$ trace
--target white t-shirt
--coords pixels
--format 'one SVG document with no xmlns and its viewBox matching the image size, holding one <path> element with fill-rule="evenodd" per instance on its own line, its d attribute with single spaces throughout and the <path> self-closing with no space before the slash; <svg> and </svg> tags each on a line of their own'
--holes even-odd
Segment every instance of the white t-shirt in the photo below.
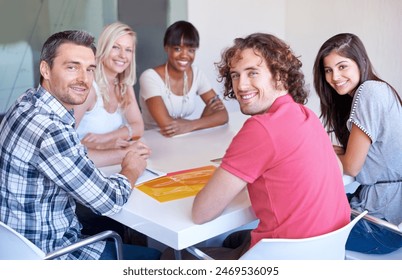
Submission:
<svg viewBox="0 0 402 280">
<path fill-rule="evenodd" d="M 183 96 L 178 96 L 171 92 L 169 93 L 164 81 L 154 69 L 148 69 L 142 73 L 139 80 L 140 86 L 140 105 L 144 122 L 145 129 L 157 128 L 157 124 L 152 117 L 146 105 L 145 100 L 155 96 L 161 96 L 170 115 L 170 116 L 175 117 L 175 116 L 185 118 L 191 115 L 196 110 L 196 101 L 197 95 L 201 95 L 212 89 L 211 85 L 205 74 L 196 67 L 192 65 L 193 75 L 193 82 L 191 88 L 190 88 L 185 100 Z"/>
<path fill-rule="evenodd" d="M 80 140 L 88 133 L 92 133 L 101 134 L 108 133 L 117 129 L 121 127 L 125 123 L 123 115 L 119 107 L 114 113 L 110 113 L 105 110 L 102 97 L 100 96 L 99 89 L 96 83 L 94 81 L 93 86 L 97 95 L 97 99 L 94 107 L 92 110 L 85 112 L 79 125 L 76 129 Z"/>
</svg>

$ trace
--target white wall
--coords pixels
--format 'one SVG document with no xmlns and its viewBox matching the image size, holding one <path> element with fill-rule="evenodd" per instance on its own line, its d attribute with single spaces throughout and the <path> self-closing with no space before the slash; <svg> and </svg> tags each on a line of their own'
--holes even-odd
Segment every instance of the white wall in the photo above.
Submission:
<svg viewBox="0 0 402 280">
<path fill-rule="evenodd" d="M 197 53 L 195 64 L 205 71 L 213 84 L 214 89 L 222 96 L 222 87 L 217 81 L 217 72 L 213 63 L 219 62 L 221 51 L 232 44 L 233 40 L 237 37 L 242 37 L 254 32 L 265 32 L 274 34 L 282 38 L 285 36 L 285 1 L 269 0 L 201 0 L 188 0 L 188 21 L 192 22 L 198 30 L 200 34 L 200 47 Z M 234 110 L 238 108 L 237 101 L 231 100 L 226 103 L 229 110 Z"/>
<path fill-rule="evenodd" d="M 402 94 L 402 0 L 282 0 L 188 0 L 188 20 L 194 24 L 200 32 L 201 42 L 195 63 L 207 73 L 214 85 L 216 91 L 221 92 L 221 86 L 216 80 L 216 71 L 213 63 L 219 61 L 221 50 L 230 45 L 235 37 L 243 36 L 255 32 L 265 32 L 274 34 L 288 42 L 296 54 L 301 56 L 306 82 L 310 87 L 311 94 L 307 106 L 320 114 L 318 98 L 314 91 L 312 81 L 312 66 L 317 52 L 322 43 L 331 36 L 341 32 L 349 32 L 357 34 L 363 41 L 374 66 L 380 77 L 389 82 Z M 230 110 L 238 107 L 232 101 L 229 106 Z"/>
<path fill-rule="evenodd" d="M 363 42 L 370 58 L 378 75 L 395 87 L 402 96 L 402 1 L 398 0 L 339 0 L 335 1 L 329 0 L 287 0 L 286 17 L 286 39 L 291 45 L 295 51 L 302 55 L 303 67 L 307 82 L 311 84 L 311 96 L 308 106 L 320 113 L 318 99 L 313 88 L 312 73 L 313 64 L 318 50 L 325 40 L 338 33 L 348 32 L 358 35 Z"/>
</svg>

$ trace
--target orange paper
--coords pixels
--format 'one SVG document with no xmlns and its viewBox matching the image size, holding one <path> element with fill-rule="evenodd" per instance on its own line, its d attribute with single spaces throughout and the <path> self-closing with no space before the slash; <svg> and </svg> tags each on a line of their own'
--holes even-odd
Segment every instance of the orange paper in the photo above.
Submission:
<svg viewBox="0 0 402 280">
<path fill-rule="evenodd" d="M 197 168 L 170 173 L 165 176 L 146 182 L 137 186 L 137 188 L 160 202 L 164 202 L 196 195 L 205 185 L 217 167 L 211 165 Z"/>
</svg>

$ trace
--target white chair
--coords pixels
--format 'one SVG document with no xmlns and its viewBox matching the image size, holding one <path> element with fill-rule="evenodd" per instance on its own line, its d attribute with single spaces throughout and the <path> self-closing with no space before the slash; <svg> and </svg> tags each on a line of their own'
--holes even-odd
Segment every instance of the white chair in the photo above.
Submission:
<svg viewBox="0 0 402 280">
<path fill-rule="evenodd" d="M 366 210 L 345 226 L 339 229 L 329 233 L 314 237 L 298 239 L 284 239 L 280 238 L 276 239 L 262 239 L 242 256 L 240 260 L 345 260 L 345 245 L 350 232 L 353 227 L 367 212 Z M 186 249 L 188 251 L 199 259 L 209 260 L 212 258 L 201 251 L 201 250 L 191 247 Z"/>
<path fill-rule="evenodd" d="M 346 259 L 349 260 L 402 260 L 402 248 L 401 248 L 393 252 L 386 254 L 368 254 L 347 250 L 346 251 Z M 402 223 L 397 226 L 397 225 L 388 222 L 370 215 L 366 215 L 362 218 L 369 222 L 383 227 L 395 233 L 402 235 Z M 360 214 L 360 212 L 352 208 L 352 216 L 356 216 Z"/>
<path fill-rule="evenodd" d="M 7 225 L 0 221 L 0 260 L 50 260 L 72 252 L 80 248 L 102 240 L 105 240 L 110 238 L 114 240 L 116 248 L 117 259 L 122 259 L 122 240 L 119 234 L 113 231 L 108 230 L 86 238 L 68 246 L 47 254 L 40 249 L 34 244 L 22 235 Z"/>
</svg>

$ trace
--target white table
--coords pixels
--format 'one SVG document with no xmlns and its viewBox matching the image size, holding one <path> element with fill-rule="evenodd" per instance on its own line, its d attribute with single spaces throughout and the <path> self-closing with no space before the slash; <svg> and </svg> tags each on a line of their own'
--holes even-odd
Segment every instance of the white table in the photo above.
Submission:
<svg viewBox="0 0 402 280">
<path fill-rule="evenodd" d="M 194 197 L 187 198 L 160 203 L 141 191 L 134 189 L 128 201 L 119 213 L 110 217 L 176 250 L 181 250 L 242 226 L 257 220 L 251 207 L 247 191 L 243 191 L 236 197 L 219 217 L 202 225 L 197 225 L 192 222 L 191 215 L 191 210 Z M 157 130 L 145 131 L 142 141 L 152 149 L 152 154 L 148 161 L 148 167 L 165 172 L 170 172 L 215 164 L 211 162 L 212 159 L 221 158 L 224 154 L 233 137 L 241 127 L 247 117 L 239 112 L 230 115 L 230 119 L 228 124 L 218 127 L 198 131 L 170 138 L 163 137 Z M 100 169 L 109 174 L 119 171 L 120 166 L 112 166 Z"/>
<path fill-rule="evenodd" d="M 251 206 L 247 191 L 241 192 L 230 204 L 218 218 L 201 225 L 197 225 L 192 222 L 191 215 L 191 210 L 194 197 L 160 203 L 141 191 L 134 189 L 128 201 L 119 213 L 110 217 L 148 236 L 176 250 L 181 250 L 253 222 L 257 221 Z M 165 172 L 170 172 L 187 169 L 213 164 L 211 160 L 223 156 L 234 135 L 238 132 L 247 117 L 240 112 L 230 114 L 229 124 L 218 127 L 197 131 L 191 133 L 170 138 L 163 137 L 157 130 L 146 130 L 142 139 L 152 150 L 152 154 L 148 161 L 148 167 Z M 119 165 L 100 169 L 109 174 L 120 171 Z M 345 186 L 353 182 L 353 178 L 349 176 L 344 176 Z"/>
</svg>

